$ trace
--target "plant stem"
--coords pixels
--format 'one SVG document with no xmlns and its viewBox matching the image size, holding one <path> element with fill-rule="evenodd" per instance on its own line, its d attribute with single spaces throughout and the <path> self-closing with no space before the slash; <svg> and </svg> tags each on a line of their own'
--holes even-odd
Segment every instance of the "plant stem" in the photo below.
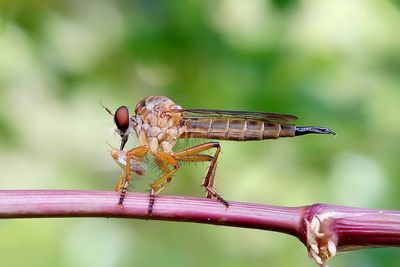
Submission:
<svg viewBox="0 0 400 267">
<path fill-rule="evenodd" d="M 18 190 L 13 191 L 0 191 L 0 218 L 23 218 L 46 217 L 108 217 L 182 221 L 251 228 L 277 231 L 296 235 L 300 208 L 289 208 L 231 202 L 231 206 L 227 209 L 218 201 L 205 198 L 194 198 L 160 195 L 156 197 L 156 201 L 151 217 L 147 213 L 149 198 L 148 194 L 138 193 L 128 193 L 122 209 L 116 204 L 119 198 L 119 193 L 110 191 L 76 191 L 58 190 L 54 191 L 46 190 Z"/>
<path fill-rule="evenodd" d="M 192 222 L 269 230 L 289 234 L 296 237 L 305 244 L 312 259 L 316 261 L 320 266 L 326 266 L 326 261 L 338 252 L 351 250 L 364 247 L 371 247 L 400 246 L 400 211 L 390 211 L 355 208 L 321 204 L 301 207 L 283 207 L 249 203 L 229 202 L 230 206 L 227 210 L 219 201 L 203 198 L 195 198 L 157 195 L 153 211 L 150 217 L 147 213 L 149 198 L 148 194 L 138 193 L 128 193 L 125 200 L 123 209 L 116 204 L 119 198 L 119 193 L 110 191 L 34 190 L 1 190 L 0 195 L 0 218 L 74 217 L 107 217 L 163 220 Z"/>
</svg>

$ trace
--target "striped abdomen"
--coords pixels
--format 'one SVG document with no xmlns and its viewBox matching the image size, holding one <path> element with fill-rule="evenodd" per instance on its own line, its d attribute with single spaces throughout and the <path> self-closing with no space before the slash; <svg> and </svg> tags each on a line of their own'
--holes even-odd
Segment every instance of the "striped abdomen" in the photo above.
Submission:
<svg viewBox="0 0 400 267">
<path fill-rule="evenodd" d="M 182 134 L 181 138 L 201 138 L 225 140 L 230 140 L 243 141 L 252 140 L 275 139 L 281 137 L 291 137 L 295 136 L 295 126 L 291 125 L 284 125 L 277 123 L 266 122 L 261 120 L 232 118 L 185 118 L 183 121 L 183 126 L 186 126 L 186 131 Z"/>
</svg>

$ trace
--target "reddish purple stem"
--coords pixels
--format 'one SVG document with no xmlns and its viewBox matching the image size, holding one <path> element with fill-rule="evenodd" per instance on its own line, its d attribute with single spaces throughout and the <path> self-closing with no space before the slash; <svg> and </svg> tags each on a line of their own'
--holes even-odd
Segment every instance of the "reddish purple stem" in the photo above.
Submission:
<svg viewBox="0 0 400 267">
<path fill-rule="evenodd" d="M 110 217 L 182 221 L 252 228 L 277 231 L 296 235 L 300 208 L 289 208 L 231 202 L 228 209 L 218 201 L 205 198 L 195 198 L 161 195 L 157 196 L 152 215 L 148 216 L 147 211 L 149 203 L 149 195 L 141 193 L 127 193 L 123 208 L 118 206 L 119 193 L 110 191 L 87 191 L 49 190 L 14 190 L 10 191 L 0 191 L 0 218 L 22 218 L 45 217 Z"/>
<path fill-rule="evenodd" d="M 69 217 L 106 217 L 147 219 L 191 222 L 251 228 L 281 232 L 295 236 L 306 245 L 312 258 L 322 266 L 326 266 L 325 262 L 339 251 L 350 250 L 363 247 L 371 247 L 400 246 L 400 211 L 378 210 L 347 207 L 319 204 L 301 207 L 283 207 L 249 203 L 231 202 L 228 209 L 216 200 L 210 199 L 160 195 L 156 197 L 152 215 L 147 214 L 149 199 L 148 194 L 138 193 L 127 193 L 123 208 L 118 206 L 119 193 L 110 191 L 79 191 L 57 190 L 0 190 L 0 218 Z"/>
<path fill-rule="evenodd" d="M 338 246 L 340 251 L 351 250 L 358 247 L 374 247 L 400 246 L 400 211 L 367 209 L 348 207 L 330 205 L 318 204 L 319 205 L 314 205 L 309 209 L 310 215 L 314 214 L 333 213 L 334 220 L 332 231 L 338 236 Z"/>
</svg>

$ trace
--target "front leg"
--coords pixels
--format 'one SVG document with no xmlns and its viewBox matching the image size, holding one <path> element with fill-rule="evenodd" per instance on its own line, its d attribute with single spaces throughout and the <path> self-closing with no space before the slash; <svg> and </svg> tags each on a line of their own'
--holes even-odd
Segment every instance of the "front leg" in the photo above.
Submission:
<svg viewBox="0 0 400 267">
<path fill-rule="evenodd" d="M 131 178 L 131 161 L 133 158 L 137 158 L 142 159 L 146 155 L 148 151 L 148 147 L 146 146 L 140 146 L 134 148 L 127 152 L 126 156 L 125 177 L 125 181 L 122 187 L 118 204 L 121 207 L 123 207 L 123 203 L 125 198 L 126 192 L 128 188 Z M 122 179 L 121 176 L 117 186 L 118 189 L 121 188 Z"/>
</svg>

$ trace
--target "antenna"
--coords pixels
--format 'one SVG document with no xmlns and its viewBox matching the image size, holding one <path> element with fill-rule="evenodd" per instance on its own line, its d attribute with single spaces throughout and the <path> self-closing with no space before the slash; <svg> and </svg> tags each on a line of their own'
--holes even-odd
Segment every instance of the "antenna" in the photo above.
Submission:
<svg viewBox="0 0 400 267">
<path fill-rule="evenodd" d="M 111 112 L 111 110 L 104 106 L 101 100 L 100 100 L 99 104 L 112 116 L 114 116 L 113 112 Z"/>
</svg>

